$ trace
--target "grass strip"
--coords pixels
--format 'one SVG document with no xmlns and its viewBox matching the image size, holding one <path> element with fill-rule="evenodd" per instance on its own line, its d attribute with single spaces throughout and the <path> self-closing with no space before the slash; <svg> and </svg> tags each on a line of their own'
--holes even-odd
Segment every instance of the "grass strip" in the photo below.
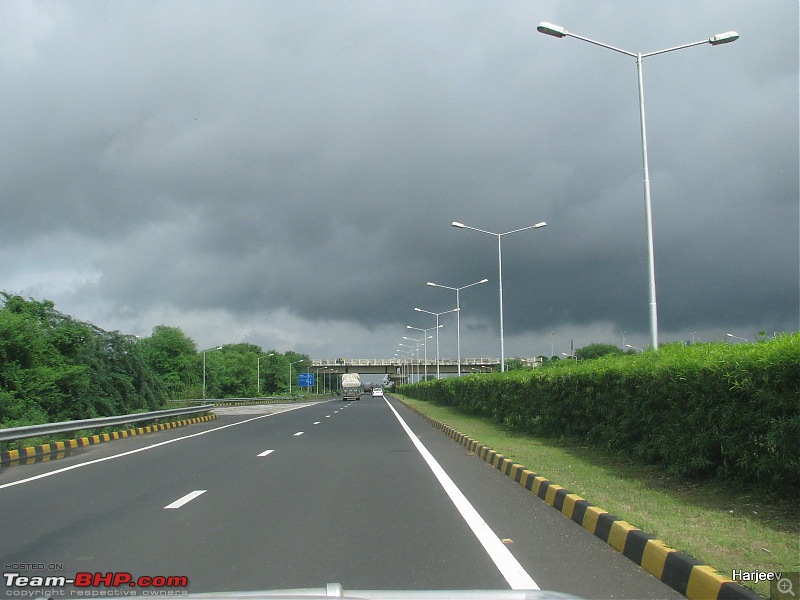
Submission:
<svg viewBox="0 0 800 600">
<path fill-rule="evenodd" d="M 568 441 L 536 438 L 511 432 L 505 426 L 463 414 L 454 409 L 396 395 L 410 406 L 446 424 L 577 494 L 656 537 L 668 545 L 712 566 L 725 576 L 731 577 L 733 569 L 744 571 L 800 571 L 800 510 L 795 499 L 768 496 L 755 489 L 744 489 L 716 481 L 704 482 L 687 480 L 668 475 L 655 467 L 643 465 L 595 447 Z M 765 597 L 769 597 L 769 583 L 739 582 Z"/>
</svg>

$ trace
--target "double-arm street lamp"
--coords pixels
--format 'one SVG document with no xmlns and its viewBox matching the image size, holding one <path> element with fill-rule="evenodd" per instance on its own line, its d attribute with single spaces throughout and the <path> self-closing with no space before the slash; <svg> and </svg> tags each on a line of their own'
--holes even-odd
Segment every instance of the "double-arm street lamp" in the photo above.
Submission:
<svg viewBox="0 0 800 600">
<path fill-rule="evenodd" d="M 304 362 L 306 360 L 304 359 L 300 359 L 300 360 L 292 362 L 289 363 L 289 393 L 291 396 L 292 384 L 292 365 Z"/>
<path fill-rule="evenodd" d="M 501 241 L 502 237 L 514 233 L 531 229 L 536 229 L 547 226 L 545 222 L 541 222 L 530 226 L 502 233 L 495 233 L 469 226 L 459 222 L 454 222 L 450 225 L 457 228 L 474 230 L 489 235 L 496 236 L 498 243 L 498 269 L 499 291 L 500 317 L 500 336 L 501 358 L 500 357 L 501 372 L 505 371 L 504 333 L 503 314 L 503 293 L 502 270 L 502 252 Z"/>
<path fill-rule="evenodd" d="M 440 377 L 439 338 L 439 327 L 440 329 L 439 319 L 440 315 L 447 314 L 453 312 L 461 311 L 458 307 L 447 311 L 439 312 L 435 312 L 424 310 L 420 308 L 415 307 L 415 311 L 421 312 L 433 315 L 436 317 L 436 327 L 433 329 L 436 329 L 436 345 L 437 379 L 441 378 Z"/>
<path fill-rule="evenodd" d="M 411 374 L 409 374 L 409 368 L 407 365 L 405 356 L 400 357 L 401 363 L 401 380 L 402 378 L 402 373 L 405 372 L 405 376 L 408 383 L 412 383 L 413 369 Z M 413 350 L 403 350 L 402 348 L 398 348 L 395 353 L 395 357 L 401 354 L 407 355 L 410 363 L 411 359 L 411 355 L 413 354 Z"/>
<path fill-rule="evenodd" d="M 639 106 L 643 164 L 643 175 L 645 210 L 648 248 L 649 306 L 651 346 L 654 350 L 658 348 L 657 310 L 654 253 L 653 230 L 649 173 L 647 150 L 642 68 L 643 58 L 708 43 L 713 46 L 735 41 L 740 36 L 734 31 L 719 34 L 710 38 L 695 42 L 648 53 L 634 53 L 569 32 L 562 27 L 543 21 L 536 29 L 541 33 L 558 38 L 572 37 L 632 57 L 636 59 L 638 78 Z"/>
<path fill-rule="evenodd" d="M 424 348 L 424 360 L 427 361 L 427 353 L 426 349 L 427 345 L 427 338 L 431 338 L 434 336 L 429 336 L 418 339 L 405 336 L 404 335 L 402 339 L 414 342 L 415 343 L 415 347 L 417 366 L 417 382 L 421 381 L 420 380 L 420 363 L 418 351 L 421 344 Z M 427 366 L 425 366 L 425 375 L 427 380 Z"/>
<path fill-rule="evenodd" d="M 457 303 L 457 352 L 458 374 L 459 378 L 462 374 L 461 369 L 461 357 L 460 334 L 460 290 L 462 290 L 474 286 L 487 283 L 488 279 L 485 278 L 480 281 L 472 283 L 468 285 L 460 287 L 452 287 L 439 284 L 432 282 L 427 282 L 428 286 L 443 288 L 456 291 Z"/>
<path fill-rule="evenodd" d="M 422 331 L 424 335 L 424 377 L 427 382 L 427 339 L 431 339 L 433 337 L 428 335 L 429 331 L 437 330 L 444 326 L 438 325 L 432 328 L 420 328 L 407 325 L 406 328 L 415 330 Z"/>
<path fill-rule="evenodd" d="M 203 398 L 205 401 L 206 395 L 206 353 L 209 352 L 220 350 L 223 348 L 220 346 L 215 348 L 208 350 L 203 351 L 203 383 L 202 390 Z"/>
<path fill-rule="evenodd" d="M 411 369 L 410 372 L 411 378 L 408 383 L 413 383 L 414 368 L 415 358 L 417 365 L 417 381 L 419 381 L 419 363 L 418 346 L 412 346 L 401 342 L 398 345 L 408 349 L 404 352 L 410 352 Z M 397 349 L 400 351 L 403 351 L 402 347 Z"/>
</svg>

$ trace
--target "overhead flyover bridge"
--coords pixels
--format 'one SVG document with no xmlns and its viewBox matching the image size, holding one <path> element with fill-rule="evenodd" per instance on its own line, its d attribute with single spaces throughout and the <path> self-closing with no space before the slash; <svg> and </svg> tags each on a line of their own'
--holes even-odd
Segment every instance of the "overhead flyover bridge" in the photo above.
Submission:
<svg viewBox="0 0 800 600">
<path fill-rule="evenodd" d="M 371 374 L 379 374 L 386 375 L 397 383 L 405 383 L 409 381 L 417 381 L 425 378 L 426 374 L 428 378 L 436 376 L 437 372 L 441 375 L 457 375 L 459 371 L 458 361 L 454 359 L 402 359 L 395 358 L 389 359 L 363 359 L 340 358 L 331 360 L 311 360 L 310 369 L 321 369 L 328 373 L 335 374 L 356 373 L 364 375 Z M 483 372 L 489 372 L 499 370 L 500 358 L 461 358 L 461 374 L 469 374 Z M 541 361 L 538 357 L 534 358 L 523 359 L 523 363 L 538 367 Z"/>
</svg>

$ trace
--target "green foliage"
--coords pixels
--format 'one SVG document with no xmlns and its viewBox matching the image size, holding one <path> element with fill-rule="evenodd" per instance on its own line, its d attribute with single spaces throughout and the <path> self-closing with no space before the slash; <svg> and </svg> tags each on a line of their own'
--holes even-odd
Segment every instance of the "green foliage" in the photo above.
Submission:
<svg viewBox="0 0 800 600">
<path fill-rule="evenodd" d="M 195 391 L 201 382 L 201 373 L 198 364 L 198 356 L 195 342 L 185 334 L 180 328 L 160 325 L 153 329 L 150 337 L 142 339 L 138 345 L 144 358 L 157 376 L 169 391 L 170 397 L 175 398 L 185 397 L 184 393 Z"/>
<path fill-rule="evenodd" d="M 590 361 L 554 361 L 545 368 L 503 374 L 475 375 L 402 386 L 402 393 L 418 399 L 456 407 L 466 412 L 502 422 L 511 428 L 528 434 L 588 440 L 648 463 L 658 464 L 673 473 L 689 477 L 719 477 L 752 485 L 759 484 L 778 493 L 800 492 L 800 334 L 791 334 L 753 344 L 696 344 L 687 348 L 677 343 L 634 355 L 609 355 Z"/>
<path fill-rule="evenodd" d="M 289 364 L 301 360 L 305 362 L 292 365 L 292 392 L 298 392 L 297 381 L 298 372 L 305 371 L 304 366 L 310 364 L 310 357 L 289 351 L 283 355 L 275 351 L 265 352 L 258 346 L 250 344 L 232 344 L 223 346 L 219 351 L 206 350 L 206 398 L 237 398 L 263 396 L 289 393 Z M 202 371 L 202 354 L 200 371 Z"/>
<path fill-rule="evenodd" d="M 37 301 L 0 291 L 0 427 L 13 427 L 48 422 L 82 419 L 160 409 L 167 397 L 177 399 L 200 398 L 203 393 L 203 352 L 198 352 L 195 342 L 178 328 L 162 325 L 155 327 L 150 337 L 142 339 L 116 332 L 109 332 L 56 311 L 51 301 Z M 267 352 L 252 344 L 225 345 L 220 351 L 206 351 L 206 398 L 251 397 L 287 393 L 289 389 L 289 364 L 304 361 L 293 365 L 292 372 L 294 392 L 299 368 L 310 364 L 310 357 L 292 352 L 281 354 L 275 351 Z"/>
<path fill-rule="evenodd" d="M 527 364 L 520 358 L 510 358 L 505 360 L 505 367 L 506 371 L 526 370 L 532 368 Z"/>
<path fill-rule="evenodd" d="M 595 343 L 576 350 L 575 354 L 578 360 L 583 360 L 594 359 L 609 355 L 619 355 L 623 354 L 623 350 L 612 344 Z"/>
<path fill-rule="evenodd" d="M 138 349 L 135 339 L 116 332 L 107 332 L 56 311 L 52 302 L 29 300 L 1 292 L 3 304 L 0 310 L 0 425 L 11 426 L 123 414 L 143 409 L 152 410 L 161 406 L 162 398 L 160 384 Z"/>
</svg>

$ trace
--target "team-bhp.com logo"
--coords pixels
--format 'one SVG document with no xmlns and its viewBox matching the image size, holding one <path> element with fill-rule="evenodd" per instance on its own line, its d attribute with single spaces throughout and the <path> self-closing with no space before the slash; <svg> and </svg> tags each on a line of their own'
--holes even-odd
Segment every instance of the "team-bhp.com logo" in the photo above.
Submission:
<svg viewBox="0 0 800 600">
<path fill-rule="evenodd" d="M 130 572 L 77 572 L 74 577 L 56 576 L 25 575 L 14 572 L 5 572 L 3 577 L 7 590 L 33 588 L 46 589 L 63 588 L 69 585 L 79 588 L 87 588 L 87 591 L 98 588 L 139 588 L 143 590 L 161 590 L 179 588 L 186 588 L 188 584 L 188 576 L 144 576 L 134 577 Z"/>
</svg>

